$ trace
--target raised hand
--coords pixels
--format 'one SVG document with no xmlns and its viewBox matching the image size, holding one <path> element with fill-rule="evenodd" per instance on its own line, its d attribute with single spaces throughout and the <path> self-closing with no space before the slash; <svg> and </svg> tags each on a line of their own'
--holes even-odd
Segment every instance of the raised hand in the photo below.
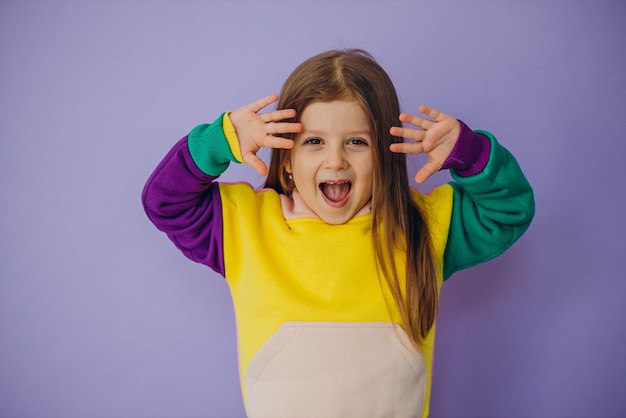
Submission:
<svg viewBox="0 0 626 418">
<path fill-rule="evenodd" d="M 267 175 L 268 169 L 265 163 L 256 155 L 261 147 L 291 149 L 294 145 L 293 141 L 279 136 L 280 135 L 300 132 L 302 128 L 301 123 L 288 123 L 280 121 L 295 117 L 296 113 L 294 109 L 277 110 L 264 113 L 259 113 L 262 109 L 278 100 L 278 96 L 274 94 L 265 97 L 232 112 L 229 116 L 238 136 L 243 161 L 252 167 L 262 176 Z"/>
<path fill-rule="evenodd" d="M 402 113 L 399 118 L 401 122 L 410 124 L 419 128 L 392 127 L 390 131 L 391 135 L 402 137 L 409 140 L 409 142 L 395 143 L 390 146 L 391 152 L 418 154 L 423 153 L 427 154 L 427 161 L 416 174 L 415 179 L 416 183 L 422 183 L 440 169 L 454 147 L 459 136 L 461 128 L 459 121 L 452 117 L 428 106 L 420 105 L 418 111 L 428 117 L 424 117 Z"/>
</svg>

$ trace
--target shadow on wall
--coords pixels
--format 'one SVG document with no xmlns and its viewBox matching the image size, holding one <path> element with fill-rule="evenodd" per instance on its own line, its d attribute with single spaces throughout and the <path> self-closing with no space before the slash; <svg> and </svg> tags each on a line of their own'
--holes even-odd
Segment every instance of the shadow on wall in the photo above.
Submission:
<svg viewBox="0 0 626 418">
<path fill-rule="evenodd" d="M 588 288 L 589 280 L 604 280 L 587 260 L 601 257 L 588 228 L 580 227 L 575 214 L 543 213 L 539 210 L 528 232 L 508 251 L 496 259 L 455 274 L 443 287 L 438 327 L 432 406 L 433 415 L 460 413 L 446 409 L 446 405 L 473 405 L 473 409 L 509 414 L 528 409 L 527 400 L 533 398 L 533 410 L 545 416 L 580 416 L 585 406 L 605 402 L 614 403 L 609 393 L 592 392 L 580 376 L 596 381 L 615 371 L 614 364 L 600 355 L 595 355 L 587 349 L 589 338 L 603 338 L 593 316 L 589 315 L 606 295 L 601 284 Z M 588 359 L 572 365 L 572 358 Z M 598 350 L 607 343 L 598 340 Z M 570 252 L 564 253 L 561 248 L 568 248 Z"/>
</svg>

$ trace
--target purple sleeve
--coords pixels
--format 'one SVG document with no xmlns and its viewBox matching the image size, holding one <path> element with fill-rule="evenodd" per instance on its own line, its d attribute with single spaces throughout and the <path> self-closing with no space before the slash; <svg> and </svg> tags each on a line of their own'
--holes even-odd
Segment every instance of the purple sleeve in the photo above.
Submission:
<svg viewBox="0 0 626 418">
<path fill-rule="evenodd" d="M 222 209 L 218 183 L 213 183 L 214 177 L 203 173 L 195 164 L 190 154 L 186 136 L 175 145 L 157 167 L 148 180 L 143 191 L 142 198 L 145 211 L 149 218 L 159 230 L 163 231 L 188 258 L 211 267 L 215 271 L 224 276 L 223 240 Z"/>
<path fill-rule="evenodd" d="M 459 120 L 461 127 L 461 131 L 458 139 L 452 151 L 442 166 L 442 169 L 453 169 L 458 176 L 467 177 L 475 175 L 483 171 L 489 160 L 491 144 L 488 138 L 480 133 L 472 131 L 465 123 Z"/>
</svg>

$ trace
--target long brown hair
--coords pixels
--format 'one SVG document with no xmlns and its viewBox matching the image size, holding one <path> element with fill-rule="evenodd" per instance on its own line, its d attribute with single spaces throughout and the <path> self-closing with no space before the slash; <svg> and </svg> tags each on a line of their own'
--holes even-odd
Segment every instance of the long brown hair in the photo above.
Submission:
<svg viewBox="0 0 626 418">
<path fill-rule="evenodd" d="M 280 94 L 277 109 L 296 109 L 296 116 L 292 121 L 299 121 L 299 116 L 308 105 L 314 102 L 344 99 L 353 100 L 360 105 L 368 116 L 371 131 L 375 139 L 373 149 L 372 239 L 379 268 L 388 285 L 401 314 L 405 329 L 410 339 L 417 347 L 426 336 L 434 323 L 438 305 L 437 270 L 427 226 L 419 209 L 411 196 L 407 172 L 406 155 L 389 151 L 390 143 L 402 142 L 402 138 L 392 136 L 389 132 L 390 127 L 398 124 L 399 104 L 395 89 L 388 75 L 370 54 L 362 50 L 339 50 L 325 52 L 308 59 L 297 67 L 287 79 Z M 287 176 L 285 164 L 290 156 L 288 149 L 273 149 L 265 187 L 275 189 L 278 193 L 289 194 L 293 191 L 293 183 Z M 402 289 L 394 257 L 394 247 L 406 250 L 406 288 Z"/>
</svg>

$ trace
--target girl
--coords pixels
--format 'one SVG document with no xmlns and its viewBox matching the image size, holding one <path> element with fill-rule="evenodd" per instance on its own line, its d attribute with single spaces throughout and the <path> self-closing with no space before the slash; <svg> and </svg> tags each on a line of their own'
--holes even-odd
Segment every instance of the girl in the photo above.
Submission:
<svg viewBox="0 0 626 418">
<path fill-rule="evenodd" d="M 513 244 L 527 228 L 534 214 L 533 193 L 513 156 L 487 132 L 473 132 L 463 123 L 426 105 L 418 108 L 426 117 L 401 113 L 394 88 L 386 72 L 364 50 L 328 51 L 305 61 L 289 76 L 279 96 L 271 95 L 218 118 L 214 123 L 197 126 L 172 149 L 150 177 L 143 194 L 144 207 L 151 220 L 191 259 L 207 265 L 225 277 L 232 293 L 237 322 L 241 384 L 247 413 L 253 417 L 410 417 L 427 416 L 431 382 L 435 320 L 441 283 L 456 271 L 493 258 Z M 427 196 L 409 189 L 405 155 L 425 153 L 429 159 L 414 177 L 419 184 L 439 169 L 451 169 L 454 182 L 437 188 Z M 267 177 L 264 189 L 256 191 L 248 184 L 225 184 L 214 181 L 232 162 L 245 162 Z M 269 170 L 256 153 L 262 147 L 273 148 Z M 264 113 L 260 111 L 278 99 L 277 110 Z M 416 128 L 396 126 L 398 119 Z"/>
</svg>

